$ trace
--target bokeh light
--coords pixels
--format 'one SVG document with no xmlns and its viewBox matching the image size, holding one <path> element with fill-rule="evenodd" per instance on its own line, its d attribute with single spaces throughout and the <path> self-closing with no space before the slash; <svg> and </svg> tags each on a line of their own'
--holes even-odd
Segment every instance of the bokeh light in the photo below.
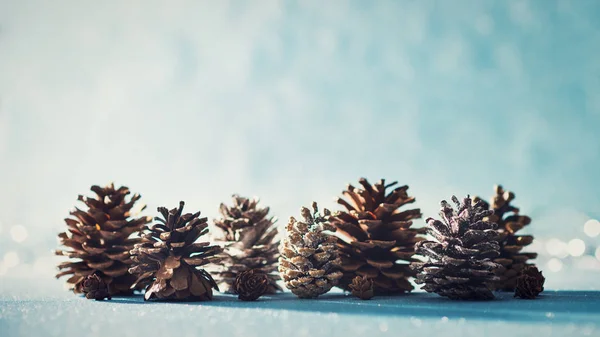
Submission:
<svg viewBox="0 0 600 337">
<path fill-rule="evenodd" d="M 600 221 L 599 221 L 595 219 L 589 219 L 584 225 L 584 232 L 587 236 L 591 237 L 595 237 L 599 235 L 600 235 Z"/>
<path fill-rule="evenodd" d="M 16 226 L 12 226 L 10 230 L 10 234 L 13 240 L 18 243 L 24 242 L 27 239 L 28 235 L 27 229 L 24 226 L 20 225 L 14 225 Z"/>
<path fill-rule="evenodd" d="M 590 255 L 584 255 L 577 259 L 575 265 L 576 269 L 589 270 L 600 270 L 600 261 L 599 261 L 594 257 Z"/>
<path fill-rule="evenodd" d="M 15 267 L 20 263 L 20 260 L 18 254 L 14 251 L 8 251 L 4 256 L 3 261 L 3 265 L 8 269 Z"/>
<path fill-rule="evenodd" d="M 556 238 L 552 238 L 547 241 L 545 246 L 547 251 L 550 255 L 559 257 L 560 258 L 564 258 L 568 256 L 567 245 L 566 243 Z"/>
<path fill-rule="evenodd" d="M 547 268 L 552 272 L 558 272 L 562 269 L 563 265 L 563 264 L 560 259 L 555 258 L 551 258 L 547 263 Z"/>
<path fill-rule="evenodd" d="M 579 239 L 573 239 L 569 241 L 567 248 L 570 255 L 576 257 L 582 256 L 585 252 L 585 244 L 583 240 Z"/>
</svg>

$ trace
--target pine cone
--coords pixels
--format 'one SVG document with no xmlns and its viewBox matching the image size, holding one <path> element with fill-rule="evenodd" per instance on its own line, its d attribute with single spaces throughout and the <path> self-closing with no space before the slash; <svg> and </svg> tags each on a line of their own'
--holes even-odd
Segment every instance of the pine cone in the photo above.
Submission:
<svg viewBox="0 0 600 337">
<path fill-rule="evenodd" d="M 466 197 L 461 204 L 455 196 L 451 198 L 457 206 L 456 212 L 445 200 L 441 202 L 441 216 L 444 222 L 430 218 L 426 219 L 430 233 L 437 241 L 422 241 L 416 245 L 417 253 L 428 257 L 428 261 L 424 263 L 414 263 L 410 266 L 419 271 L 416 280 L 416 284 L 424 284 L 423 289 L 429 292 L 435 292 L 442 296 L 446 296 L 452 299 L 493 299 L 494 295 L 489 288 L 488 283 L 496 280 L 494 272 L 502 266 L 489 259 L 499 256 L 499 246 L 496 240 L 498 234 L 495 224 L 484 219 L 494 211 L 484 209 L 481 202 L 472 205 L 472 200 Z"/>
<path fill-rule="evenodd" d="M 539 270 L 534 266 L 527 266 L 521 270 L 519 275 L 516 279 L 516 284 L 515 293 L 514 297 L 519 297 L 525 299 L 533 299 L 539 295 L 544 289 L 545 278 Z"/>
<path fill-rule="evenodd" d="M 497 223 L 499 235 L 500 255 L 494 261 L 504 266 L 504 269 L 499 270 L 499 281 L 492 284 L 493 288 L 497 290 L 514 291 L 516 284 L 516 279 L 522 269 L 527 266 L 532 265 L 527 263 L 527 260 L 537 258 L 537 253 L 522 253 L 521 250 L 526 246 L 532 243 L 534 237 L 530 235 L 516 235 L 516 233 L 524 227 L 530 224 L 531 218 L 527 216 L 519 215 L 519 209 L 509 204 L 515 197 L 514 193 L 503 190 L 502 186 L 498 185 L 495 188 L 495 195 L 492 199 L 491 203 L 491 209 L 495 212 L 488 217 L 488 221 Z M 485 208 L 489 210 L 490 206 L 487 202 L 483 201 Z M 475 196 L 474 201 L 480 201 L 480 198 Z"/>
<path fill-rule="evenodd" d="M 75 293 L 83 293 L 82 284 L 87 275 L 97 274 L 108 287 L 110 295 L 128 295 L 132 293 L 131 287 L 136 278 L 128 273 L 128 269 L 132 262 L 129 251 L 133 248 L 134 244 L 140 242 L 139 238 L 130 237 L 132 233 L 138 233 L 144 225 L 150 222 L 151 218 L 143 217 L 135 218 L 131 216 L 131 210 L 136 202 L 140 199 L 140 195 L 135 194 L 127 202 L 126 197 L 131 193 L 127 187 L 116 188 L 111 184 L 105 187 L 93 186 L 90 188 L 97 196 L 90 198 L 79 195 L 78 200 L 82 202 L 89 208 L 85 211 L 77 208 L 70 213 L 74 218 L 65 218 L 68 232 L 63 232 L 58 235 L 60 242 L 71 250 L 55 250 L 56 255 L 66 256 L 73 259 L 58 265 L 60 272 L 55 276 L 58 278 L 65 275 L 72 275 L 67 281 Z M 139 290 L 144 286 L 140 284 L 135 290 Z"/>
<path fill-rule="evenodd" d="M 85 295 L 86 299 L 93 299 L 98 300 L 111 299 L 108 289 L 108 287 L 104 281 L 99 277 L 95 273 L 90 275 L 86 276 L 82 284 L 82 290 Z"/>
<path fill-rule="evenodd" d="M 409 197 L 407 193 L 408 186 L 397 187 L 386 194 L 386 189 L 397 184 L 396 182 L 386 185 L 383 179 L 372 186 L 364 177 L 358 181 L 364 188 L 360 189 L 350 185 L 343 193 L 349 201 L 340 198 L 336 201 L 345 207 L 348 211 L 337 212 L 331 220 L 333 225 L 337 228 L 338 244 L 342 261 L 343 276 L 338 287 L 350 291 L 349 285 L 356 276 L 365 276 L 373 281 L 375 294 L 391 294 L 407 292 L 413 289 L 407 278 L 415 275 L 414 271 L 409 268 L 409 263 L 418 260 L 413 259 L 415 243 L 424 239 L 417 234 L 426 232 L 425 228 L 415 229 L 411 228 L 412 220 L 421 217 L 420 209 L 413 209 L 401 211 L 400 207 L 415 201 L 415 197 Z"/>
<path fill-rule="evenodd" d="M 200 212 L 183 214 L 184 201 L 178 207 L 171 210 L 160 206 L 158 210 L 164 218 L 156 217 L 155 220 L 159 222 L 149 227 L 144 227 L 143 242 L 136 244 L 131 253 L 135 265 L 128 271 L 138 276 L 136 284 L 142 284 L 153 283 L 146 288 L 145 301 L 155 298 L 161 300 L 194 300 L 198 301 L 211 300 L 213 295 L 212 288 L 218 290 L 217 284 L 207 272 L 199 267 L 217 261 L 213 256 L 221 252 L 221 248 L 217 246 L 210 246 L 208 242 L 195 243 L 198 238 L 208 233 L 207 218 L 199 218 Z"/>
<path fill-rule="evenodd" d="M 298 221 L 292 216 L 287 226 L 287 237 L 283 239 L 280 249 L 279 270 L 287 288 L 300 298 L 315 298 L 327 292 L 337 284 L 342 275 L 338 268 L 341 263 L 336 246 L 336 238 L 332 236 L 326 236 L 322 231 L 331 231 L 336 229 L 329 223 L 330 211 L 324 208 L 324 217 L 318 213 L 317 203 L 313 202 L 313 215 L 308 208 L 302 207 L 301 212 L 304 221 Z"/>
<path fill-rule="evenodd" d="M 363 300 L 369 300 L 374 296 L 373 281 L 364 276 L 356 276 L 353 280 L 349 287 L 351 290 L 351 294 Z"/>
<path fill-rule="evenodd" d="M 253 269 L 242 272 L 238 274 L 234 283 L 234 288 L 240 300 L 248 301 L 252 301 L 256 300 L 261 296 L 265 294 L 269 289 L 270 281 L 267 275 L 259 271 Z"/>
<path fill-rule="evenodd" d="M 278 249 L 279 241 L 274 239 L 278 232 L 273 217 L 267 217 L 270 208 L 259 208 L 257 199 L 249 199 L 233 195 L 233 206 L 229 207 L 224 204 L 220 205 L 221 218 L 215 220 L 215 225 L 223 231 L 224 236 L 222 240 L 225 246 L 223 255 L 224 259 L 221 266 L 213 272 L 216 280 L 223 292 L 234 293 L 233 285 L 236 278 L 241 272 L 253 269 L 266 275 L 269 280 L 269 286 L 266 292 L 271 294 L 282 290 L 276 282 L 281 279 L 277 271 L 277 263 L 279 255 Z"/>
</svg>

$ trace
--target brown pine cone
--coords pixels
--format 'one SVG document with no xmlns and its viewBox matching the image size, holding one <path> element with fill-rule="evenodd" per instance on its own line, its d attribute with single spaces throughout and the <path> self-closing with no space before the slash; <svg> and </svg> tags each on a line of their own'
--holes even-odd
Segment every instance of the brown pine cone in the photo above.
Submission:
<svg viewBox="0 0 600 337">
<path fill-rule="evenodd" d="M 276 220 L 273 216 L 269 216 L 269 207 L 260 207 L 258 198 L 251 199 L 235 195 L 233 195 L 233 205 L 221 204 L 220 209 L 221 217 L 214 220 L 214 224 L 222 231 L 222 237 L 219 241 L 224 246 L 223 261 L 211 271 L 221 291 L 228 293 L 235 293 L 234 283 L 239 273 L 251 269 L 255 269 L 257 273 L 262 273 L 267 275 L 270 284 L 267 293 L 272 294 L 283 289 L 276 283 L 281 279 L 277 270 L 279 253 L 278 249 L 279 241 L 276 237 L 278 233 L 277 227 L 275 224 Z"/>
<path fill-rule="evenodd" d="M 352 291 L 352 295 L 353 295 L 363 300 L 369 300 L 374 296 L 373 281 L 365 276 L 356 276 L 352 281 L 349 287 Z"/>
<path fill-rule="evenodd" d="M 253 269 L 242 272 L 239 273 L 235 280 L 234 285 L 235 291 L 238 295 L 238 299 L 245 301 L 252 301 L 257 300 L 261 296 L 265 294 L 269 289 L 270 282 L 269 278 L 265 273 L 257 272 Z"/>
<path fill-rule="evenodd" d="M 136 278 L 127 271 L 133 262 L 129 252 L 135 244 L 141 242 L 140 238 L 135 235 L 147 224 L 151 221 L 151 217 L 135 217 L 132 210 L 140 198 L 139 194 L 130 195 L 129 189 L 124 186 L 117 188 L 112 183 L 104 187 L 94 185 L 90 189 L 95 193 L 94 197 L 79 196 L 78 200 L 82 202 L 86 207 L 81 209 L 76 207 L 71 213 L 71 217 L 65 219 L 67 227 L 65 232 L 59 233 L 59 240 L 65 248 L 54 251 L 56 255 L 66 256 L 70 259 L 57 265 L 60 271 L 55 277 L 69 276 L 67 283 L 75 293 L 82 293 L 82 283 L 88 275 L 97 274 L 108 287 L 110 295 L 131 295 L 134 290 L 141 290 L 146 285 L 141 283 L 132 288 Z"/>
<path fill-rule="evenodd" d="M 530 224 L 532 220 L 529 216 L 521 214 L 519 208 L 515 207 L 511 202 L 516 198 L 513 192 L 504 190 L 502 186 L 496 184 L 495 189 L 495 194 L 491 199 L 490 203 L 484 201 L 477 197 L 473 198 L 475 202 L 481 202 L 486 209 L 490 209 L 495 212 L 488 216 L 486 220 L 497 224 L 499 233 L 498 240 L 500 247 L 500 255 L 492 260 L 504 266 L 497 271 L 499 280 L 491 283 L 492 288 L 497 290 L 514 292 L 516 285 L 516 279 L 524 268 L 532 265 L 529 260 L 537 258 L 537 253 L 523 251 L 526 247 L 532 243 L 534 239 L 532 235 L 523 235 L 519 234 L 522 229 Z"/>
<path fill-rule="evenodd" d="M 518 277 L 517 276 L 516 283 L 515 293 L 514 297 L 518 297 L 524 299 L 533 299 L 539 295 L 544 289 L 545 278 L 539 270 L 534 266 L 528 266 L 523 269 Z"/>
<path fill-rule="evenodd" d="M 337 202 L 346 209 L 335 213 L 331 220 L 332 225 L 336 227 L 337 244 L 342 263 L 341 268 L 343 275 L 339 282 L 338 287 L 349 291 L 349 285 L 356 276 L 365 276 L 373 281 L 375 294 L 397 294 L 411 291 L 413 287 L 408 279 L 417 273 L 409 268 L 409 263 L 419 261 L 413 258 L 415 251 L 415 244 L 423 239 L 420 234 L 425 233 L 425 228 L 412 228 L 412 220 L 421 218 L 421 211 L 417 209 L 406 209 L 402 207 L 415 202 L 415 198 L 408 195 L 408 186 L 393 187 L 397 182 L 386 184 L 384 178 L 374 184 L 370 184 L 364 177 L 359 180 L 360 187 L 348 185 L 347 190 L 343 191 L 344 198 L 338 198 Z"/>
<path fill-rule="evenodd" d="M 154 218 L 157 222 L 151 226 L 146 226 L 141 234 L 143 241 L 135 245 L 131 252 L 134 265 L 128 271 L 139 277 L 135 284 L 151 284 L 147 287 L 144 299 L 200 301 L 212 300 L 213 296 L 213 288 L 218 291 L 218 287 L 210 274 L 203 268 L 207 265 L 218 262 L 217 254 L 221 253 L 222 249 L 217 246 L 211 246 L 208 241 L 198 241 L 198 239 L 207 234 L 208 230 L 207 217 L 200 218 L 200 212 L 183 214 L 184 202 L 180 201 L 179 208 L 168 209 L 160 206 L 158 210 L 163 216 Z"/>
<path fill-rule="evenodd" d="M 111 298 L 107 284 L 96 274 L 91 274 L 86 277 L 81 284 L 82 290 L 85 295 L 86 299 L 104 300 L 105 298 L 110 300 Z"/>
</svg>

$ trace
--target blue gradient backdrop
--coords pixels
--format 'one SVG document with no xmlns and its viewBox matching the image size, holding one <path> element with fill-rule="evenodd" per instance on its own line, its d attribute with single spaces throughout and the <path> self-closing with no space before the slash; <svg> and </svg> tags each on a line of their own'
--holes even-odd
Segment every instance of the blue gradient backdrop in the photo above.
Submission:
<svg viewBox="0 0 600 337">
<path fill-rule="evenodd" d="M 186 200 L 190 211 L 199 209 L 210 218 L 217 215 L 218 205 L 233 193 L 260 196 L 284 225 L 288 217 L 313 200 L 336 210 L 333 198 L 362 175 L 374 181 L 382 177 L 408 185 L 426 216 L 436 215 L 440 199 L 469 193 L 489 197 L 496 182 L 517 193 L 516 204 L 534 219 L 530 230 L 540 237 L 583 238 L 583 223 L 600 217 L 600 2 L 592 0 L 564 1 L 186 1 L 0 1 L 0 261 L 4 255 L 4 277 L 19 277 L 32 272 L 51 275 L 53 266 L 50 250 L 56 246 L 55 236 L 79 193 L 87 193 L 89 186 L 114 181 L 142 194 L 150 215 L 159 204 L 174 207 L 179 200 Z M 599 236 L 585 243 L 598 246 Z"/>
</svg>

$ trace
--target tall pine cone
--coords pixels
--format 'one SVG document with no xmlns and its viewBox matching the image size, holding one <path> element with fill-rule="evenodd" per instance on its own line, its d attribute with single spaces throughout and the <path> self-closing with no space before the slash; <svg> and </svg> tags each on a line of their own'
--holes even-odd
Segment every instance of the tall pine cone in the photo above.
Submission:
<svg viewBox="0 0 600 337">
<path fill-rule="evenodd" d="M 414 263 L 410 266 L 419 271 L 416 280 L 417 284 L 424 284 L 423 289 L 429 292 L 435 292 L 442 296 L 446 296 L 452 299 L 493 299 L 494 295 L 489 288 L 488 283 L 496 280 L 494 272 L 502 266 L 489 259 L 499 256 L 499 243 L 495 241 L 497 237 L 496 224 L 484 219 L 494 211 L 484 209 L 481 202 L 473 205 L 471 199 L 466 197 L 461 204 L 454 195 L 451 200 L 458 206 L 456 212 L 445 200 L 441 202 L 441 215 L 443 222 L 428 217 L 427 221 L 429 232 L 437 241 L 422 241 L 416 245 L 417 253 L 428 257 L 428 261 L 424 263 Z"/>
<path fill-rule="evenodd" d="M 131 253 L 135 265 L 128 271 L 139 276 L 135 284 L 143 284 L 152 283 L 146 288 L 145 299 L 147 300 L 155 298 L 161 300 L 194 300 L 199 301 L 212 299 L 212 288 L 218 289 L 217 285 L 211 276 L 204 270 L 198 268 L 209 263 L 216 262 L 213 256 L 221 252 L 221 248 L 217 246 L 210 246 L 208 242 L 195 243 L 198 238 L 208 233 L 207 218 L 199 218 L 200 212 L 183 214 L 184 201 L 178 207 L 171 210 L 160 206 L 158 210 L 164 218 L 156 217 L 157 224 L 144 228 L 143 242 L 136 244 Z"/>
<path fill-rule="evenodd" d="M 493 222 L 498 224 L 500 251 L 500 255 L 494 261 L 506 267 L 498 271 L 500 280 L 492 285 L 494 289 L 506 291 L 514 291 L 516 286 L 516 281 L 519 274 L 524 267 L 534 265 L 526 263 L 529 259 L 533 259 L 537 257 L 537 253 L 524 253 L 520 251 L 525 247 L 533 242 L 533 236 L 529 235 L 516 235 L 516 233 L 524 227 L 530 224 L 531 218 L 523 215 L 519 215 L 519 209 L 510 204 L 515 197 L 514 193 L 504 190 L 499 184 L 495 188 L 495 194 L 491 201 L 491 205 L 477 197 L 474 198 L 475 201 L 481 201 L 486 209 L 490 208 L 495 212 L 488 217 L 488 221 Z"/>
<path fill-rule="evenodd" d="M 129 251 L 133 248 L 134 244 L 140 242 L 140 238 L 130 237 L 132 233 L 138 233 L 144 225 L 150 222 L 152 218 L 144 217 L 135 218 L 131 216 L 130 212 L 136 202 L 141 198 L 137 193 L 127 200 L 130 193 L 129 189 L 125 186 L 116 189 L 112 183 L 106 187 L 92 186 L 91 189 L 97 196 L 89 198 L 79 194 L 78 200 L 82 202 L 87 206 L 87 210 L 76 209 L 70 213 L 74 218 L 66 218 L 67 231 L 58 235 L 60 242 L 71 250 L 55 250 L 56 255 L 68 256 L 71 260 L 58 265 L 60 271 L 56 276 L 72 275 L 66 282 L 73 287 L 74 293 L 83 293 L 82 284 L 87 275 L 97 274 L 108 287 L 110 295 L 127 295 L 133 293 L 131 288 L 136 278 L 128 273 L 128 269 L 132 262 Z M 141 289 L 144 285 L 140 285 L 134 289 Z"/>
<path fill-rule="evenodd" d="M 287 288 L 300 298 L 315 298 L 327 292 L 337 284 L 342 275 L 338 269 L 341 262 L 337 250 L 335 237 L 326 235 L 322 232 L 336 230 L 329 222 L 330 210 L 324 209 L 324 217 L 318 213 L 317 205 L 314 201 L 312 205 L 314 212 L 303 206 L 300 212 L 305 221 L 298 221 L 292 216 L 287 226 L 287 236 L 283 240 L 280 248 L 281 254 L 279 261 L 279 270 Z"/>
<path fill-rule="evenodd" d="M 278 232 L 273 217 L 268 217 L 269 207 L 259 208 L 257 199 L 250 199 L 233 195 L 233 206 L 229 207 L 224 204 L 220 205 L 221 218 L 215 220 L 215 225 L 223 231 L 224 250 L 223 255 L 224 259 L 220 267 L 213 273 L 222 291 L 229 293 L 234 293 L 234 283 L 238 275 L 242 272 L 253 269 L 259 273 L 266 274 L 269 280 L 269 285 L 266 293 L 274 293 L 282 289 L 276 282 L 281 279 L 277 271 L 277 263 L 279 255 L 278 247 L 279 241 L 274 239 Z"/>
<path fill-rule="evenodd" d="M 414 202 L 416 198 L 408 196 L 407 192 L 408 186 L 397 187 L 386 193 L 387 189 L 397 184 L 397 181 L 386 185 L 383 179 L 372 185 L 363 177 L 359 181 L 363 188 L 357 188 L 348 184 L 347 190 L 343 192 L 348 201 L 338 197 L 337 202 L 346 208 L 346 211 L 337 212 L 332 219 L 332 224 L 337 228 L 338 244 L 342 261 L 341 267 L 344 274 L 338 286 L 346 290 L 352 290 L 348 287 L 356 276 L 365 276 L 373 281 L 375 294 L 390 294 L 407 292 L 413 289 L 407 278 L 415 275 L 414 271 L 409 268 L 409 263 L 418 260 L 413 259 L 415 244 L 423 239 L 418 234 L 426 232 L 425 228 L 416 229 L 411 228 L 412 220 L 421 217 L 420 209 L 399 210 L 401 206 Z"/>
</svg>

